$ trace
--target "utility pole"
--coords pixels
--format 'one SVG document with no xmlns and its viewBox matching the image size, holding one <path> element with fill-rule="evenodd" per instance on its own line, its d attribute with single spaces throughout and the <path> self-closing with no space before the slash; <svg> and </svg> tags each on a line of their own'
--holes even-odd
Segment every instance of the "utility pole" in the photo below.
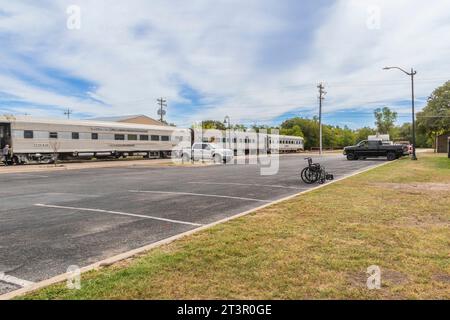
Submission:
<svg viewBox="0 0 450 320">
<path fill-rule="evenodd" d="M 227 125 L 228 129 L 228 145 L 230 150 L 231 148 L 231 121 L 229 116 L 227 116 L 229 115 L 225 116 L 224 120 L 224 124 Z"/>
<path fill-rule="evenodd" d="M 164 122 L 164 117 L 166 114 L 166 110 L 164 110 L 164 107 L 167 107 L 167 101 L 161 97 L 162 98 L 158 99 L 157 100 L 159 107 L 157 114 L 160 116 L 160 122 Z"/>
<path fill-rule="evenodd" d="M 324 99 L 325 94 L 326 96 L 326 92 L 324 91 L 324 87 L 323 83 L 318 83 L 320 84 L 316 87 L 319 89 L 319 138 L 320 142 L 319 150 L 319 154 L 322 155 L 322 147 L 323 149 L 322 140 L 322 102 Z"/>
<path fill-rule="evenodd" d="M 74 112 L 68 108 L 64 113 L 64 115 L 67 115 L 67 118 L 70 119 L 70 115 Z"/>
</svg>

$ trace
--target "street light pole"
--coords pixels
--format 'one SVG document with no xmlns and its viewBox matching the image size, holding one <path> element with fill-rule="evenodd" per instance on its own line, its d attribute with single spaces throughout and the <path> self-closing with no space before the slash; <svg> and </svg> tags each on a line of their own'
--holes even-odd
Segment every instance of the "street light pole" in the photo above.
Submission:
<svg viewBox="0 0 450 320">
<path fill-rule="evenodd" d="M 416 151 L 416 144 L 415 123 L 415 104 L 414 83 L 414 77 L 417 73 L 417 71 L 412 68 L 411 67 L 411 72 L 407 72 L 407 71 L 399 67 L 386 67 L 382 69 L 384 70 L 397 69 L 401 71 L 407 75 L 411 77 L 411 93 L 412 99 L 411 101 L 412 109 L 412 155 L 411 160 L 417 160 Z"/>
<path fill-rule="evenodd" d="M 417 72 L 412 68 L 411 69 L 411 74 L 410 72 L 411 80 L 411 84 L 412 104 L 412 127 L 413 143 L 412 150 L 413 148 L 412 160 L 417 160 L 416 153 L 416 145 L 415 122 L 415 102 L 414 83 L 414 77 Z"/>
</svg>

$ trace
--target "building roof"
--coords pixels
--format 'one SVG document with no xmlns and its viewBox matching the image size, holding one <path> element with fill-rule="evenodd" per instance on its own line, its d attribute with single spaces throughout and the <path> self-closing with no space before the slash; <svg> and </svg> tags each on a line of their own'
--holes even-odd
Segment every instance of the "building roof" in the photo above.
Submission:
<svg viewBox="0 0 450 320">
<path fill-rule="evenodd" d="M 128 115 L 116 116 L 100 117 L 90 118 L 86 120 L 103 121 L 107 121 L 118 122 L 126 120 L 128 120 L 140 117 L 147 117 L 147 116 L 139 114 L 137 115 Z"/>
<path fill-rule="evenodd" d="M 139 114 L 137 115 L 130 115 L 116 116 L 102 117 L 90 119 L 88 120 L 116 122 L 125 123 L 145 124 L 150 125 L 167 126 L 167 123 L 162 122 L 145 115 Z"/>
</svg>

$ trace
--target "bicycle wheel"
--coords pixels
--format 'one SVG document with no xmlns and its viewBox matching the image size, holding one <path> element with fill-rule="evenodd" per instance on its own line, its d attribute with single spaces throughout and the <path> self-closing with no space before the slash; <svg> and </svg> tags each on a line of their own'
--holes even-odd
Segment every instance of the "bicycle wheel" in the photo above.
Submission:
<svg viewBox="0 0 450 320">
<path fill-rule="evenodd" d="M 318 172 L 308 167 L 307 167 L 302 170 L 301 177 L 304 182 L 308 184 L 312 184 L 316 182 L 318 179 Z"/>
</svg>

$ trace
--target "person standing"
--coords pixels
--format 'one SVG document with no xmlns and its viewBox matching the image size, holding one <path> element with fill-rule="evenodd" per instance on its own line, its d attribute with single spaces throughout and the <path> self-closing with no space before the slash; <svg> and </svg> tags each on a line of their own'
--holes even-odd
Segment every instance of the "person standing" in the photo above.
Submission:
<svg viewBox="0 0 450 320">
<path fill-rule="evenodd" d="M 9 156 L 10 148 L 8 144 L 6 144 L 2 151 L 3 157 L 4 157 L 4 161 L 5 165 L 8 165 L 8 163 L 10 159 L 10 154 Z"/>
</svg>

